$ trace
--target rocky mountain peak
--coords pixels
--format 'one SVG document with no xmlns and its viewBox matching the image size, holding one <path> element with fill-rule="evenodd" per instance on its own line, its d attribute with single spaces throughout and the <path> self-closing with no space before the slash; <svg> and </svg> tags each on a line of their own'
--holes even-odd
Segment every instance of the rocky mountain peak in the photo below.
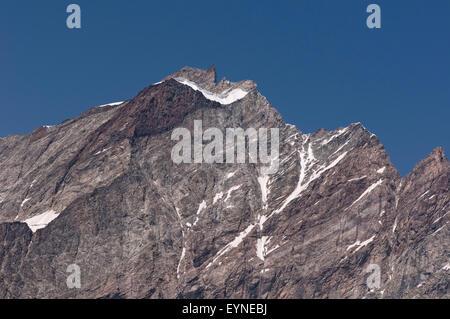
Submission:
<svg viewBox="0 0 450 319">
<path fill-rule="evenodd" d="M 442 175 L 443 172 L 448 172 L 450 169 L 450 163 L 446 157 L 444 150 L 440 147 L 436 147 L 429 155 L 418 163 L 417 163 L 412 172 L 408 175 L 412 178 L 415 176 L 421 176 L 426 177 L 432 179 Z"/>
<path fill-rule="evenodd" d="M 253 81 L 230 82 L 224 78 L 217 84 L 215 67 L 205 70 L 187 67 L 144 89 L 128 102 L 93 109 L 76 118 L 51 128 L 39 128 L 31 134 L 1 139 L 0 151 L 0 298 L 101 298 L 115 296 L 126 298 L 398 298 L 433 295 L 448 298 L 450 177 L 447 160 L 439 147 L 418 164 L 410 175 L 401 179 L 378 138 L 358 122 L 333 130 L 322 130 L 306 135 L 292 125 L 286 124 L 280 115 L 258 91 Z M 269 174 L 259 169 L 262 163 L 175 163 L 171 158 L 173 129 L 180 127 L 192 129 L 194 121 L 201 120 L 204 128 L 217 128 L 224 132 L 228 128 L 279 128 L 278 170 Z M 80 267 L 82 280 L 81 289 L 67 289 L 67 267 L 74 264 Z M 380 285 L 375 287 L 367 286 L 367 269 L 374 265 L 380 270 Z"/>
<path fill-rule="evenodd" d="M 439 146 L 440 147 L 436 147 L 427 157 L 424 161 L 428 159 L 429 159 L 433 162 L 439 163 L 443 165 L 445 167 L 446 165 L 447 167 L 449 162 L 445 155 L 445 152 L 443 148 Z"/>
<path fill-rule="evenodd" d="M 213 64 L 209 69 L 205 70 L 186 66 L 181 69 L 173 74 L 164 78 L 163 82 L 164 81 L 175 78 L 183 78 L 193 82 L 205 89 L 211 89 L 215 87 L 217 83 L 216 73 L 216 69 Z"/>
</svg>

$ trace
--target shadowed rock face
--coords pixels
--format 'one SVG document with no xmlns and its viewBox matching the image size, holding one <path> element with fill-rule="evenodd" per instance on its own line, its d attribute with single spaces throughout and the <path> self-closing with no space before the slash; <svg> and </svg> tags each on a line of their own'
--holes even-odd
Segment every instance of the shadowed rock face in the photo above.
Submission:
<svg viewBox="0 0 450 319">
<path fill-rule="evenodd" d="M 416 166 L 408 176 L 401 178 L 378 139 L 358 123 L 334 131 L 320 130 L 312 134 L 304 134 L 295 127 L 284 122 L 279 114 L 257 90 L 255 82 L 247 81 L 233 83 L 223 79 L 217 85 L 215 69 L 203 70 L 186 67 L 159 83 L 142 90 L 135 98 L 121 104 L 91 109 L 79 117 L 52 127 L 42 127 L 29 134 L 0 138 L 0 297 L 5 298 L 417 298 L 448 298 L 450 262 L 449 237 L 449 198 L 450 164 L 439 147 Z M 176 164 L 171 160 L 172 130 L 178 127 L 188 128 L 192 133 L 195 120 L 203 120 L 203 128 L 216 127 L 225 132 L 225 128 L 280 128 L 280 163 L 278 173 L 262 175 L 259 164 Z M 207 99 L 203 93 L 181 83 L 180 77 L 193 82 L 201 89 L 219 96 L 238 88 L 248 93 L 243 98 L 225 105 Z M 69 289 L 67 285 L 67 266 L 77 264 L 81 271 L 81 289 Z M 375 263 L 380 271 L 380 286 L 368 287 L 366 269 Z M 33 233 L 30 229 L 31 220 L 40 228 Z"/>
</svg>

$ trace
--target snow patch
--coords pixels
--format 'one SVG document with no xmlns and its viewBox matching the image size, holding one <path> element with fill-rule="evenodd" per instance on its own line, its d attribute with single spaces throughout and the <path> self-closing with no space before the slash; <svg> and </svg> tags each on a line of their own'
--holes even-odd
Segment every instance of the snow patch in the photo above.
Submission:
<svg viewBox="0 0 450 319">
<path fill-rule="evenodd" d="M 228 179 L 232 177 L 236 174 L 237 171 L 230 173 L 227 174 L 225 178 Z"/>
<path fill-rule="evenodd" d="M 443 229 L 444 229 L 447 224 L 448 223 L 445 224 L 434 232 L 432 235 L 434 235 L 439 232 Z"/>
<path fill-rule="evenodd" d="M 31 183 L 29 187 L 30 188 L 32 188 L 37 181 L 37 179 L 34 179 Z"/>
<path fill-rule="evenodd" d="M 261 197 L 263 208 L 266 209 L 267 207 L 268 189 L 267 185 L 269 180 L 269 175 L 261 175 L 263 176 L 259 176 L 258 179 L 257 179 L 260 186 L 261 192 Z"/>
<path fill-rule="evenodd" d="M 32 198 L 28 198 L 24 199 L 20 206 L 23 207 L 24 206 L 26 202 L 27 202 Z"/>
<path fill-rule="evenodd" d="M 220 94 L 213 93 L 208 91 L 201 88 L 195 83 L 191 81 L 184 78 L 175 78 L 175 80 L 182 84 L 186 85 L 190 87 L 196 91 L 200 91 L 204 97 L 208 99 L 219 103 L 223 105 L 228 105 L 233 103 L 245 97 L 249 93 L 239 88 L 229 91 L 225 91 Z"/>
<path fill-rule="evenodd" d="M 211 263 L 208 264 L 206 268 L 207 269 L 219 258 L 223 255 L 225 254 L 232 249 L 238 247 L 245 237 L 254 229 L 255 225 L 253 224 L 251 225 L 250 225 L 236 237 L 233 241 L 228 244 L 218 252 L 216 256 Z"/>
<path fill-rule="evenodd" d="M 313 172 L 313 174 L 307 182 L 305 182 L 306 170 L 307 165 L 313 160 L 302 152 L 299 152 L 301 164 L 301 168 L 299 180 L 297 185 L 293 192 L 287 197 L 280 208 L 274 211 L 271 215 L 277 214 L 284 210 L 288 205 L 291 202 L 295 199 L 299 197 L 302 192 L 308 188 L 309 184 L 318 178 L 326 171 L 332 168 L 338 164 L 347 154 L 347 151 L 342 154 L 329 165 L 328 166 L 319 168 L 318 170 Z M 308 151 L 308 156 L 310 155 Z"/>
<path fill-rule="evenodd" d="M 355 178 L 348 180 L 348 182 L 357 181 L 367 178 L 367 177 L 365 174 L 364 176 L 357 178 Z"/>
<path fill-rule="evenodd" d="M 24 221 L 32 231 L 33 233 L 40 229 L 41 229 L 45 228 L 48 224 L 59 216 L 59 213 L 56 212 L 52 210 L 50 210 L 38 215 L 30 218 Z"/>
<path fill-rule="evenodd" d="M 227 195 L 224 201 L 227 202 L 230 197 L 232 192 L 236 190 L 240 189 L 241 185 L 237 185 L 239 186 L 234 186 L 230 188 L 227 192 Z"/>
<path fill-rule="evenodd" d="M 394 234 L 397 227 L 397 222 L 398 218 L 396 216 L 393 227 L 392 231 Z"/>
<path fill-rule="evenodd" d="M 385 171 L 386 167 L 381 167 L 383 168 L 378 169 L 377 172 L 379 174 L 381 174 Z"/>
<path fill-rule="evenodd" d="M 177 268 L 177 278 L 179 278 L 179 276 L 181 264 L 185 256 L 186 250 L 185 246 L 184 248 L 183 246 L 182 252 Z"/>
<path fill-rule="evenodd" d="M 279 248 L 279 245 L 277 245 L 271 249 L 267 249 L 267 247 L 271 239 L 271 237 L 267 236 L 263 236 L 257 240 L 256 247 L 257 256 L 260 260 L 264 261 L 266 256 L 267 256 L 275 250 Z"/>
<path fill-rule="evenodd" d="M 259 215 L 258 220 L 258 224 L 261 231 L 263 230 L 263 228 L 264 224 L 267 219 L 267 217 L 263 215 Z"/>
<path fill-rule="evenodd" d="M 330 137 L 330 138 L 323 141 L 322 141 L 321 145 L 325 145 L 327 144 L 336 138 L 340 136 L 345 133 L 348 129 L 349 128 L 343 128 L 343 129 L 336 131 L 338 132 Z"/>
<path fill-rule="evenodd" d="M 365 241 L 361 242 L 358 240 L 353 244 L 348 246 L 347 249 L 347 251 L 355 247 L 358 247 L 353 251 L 356 252 L 363 247 L 367 246 L 367 245 L 373 241 L 376 236 L 375 235 Z"/>
<path fill-rule="evenodd" d="M 256 247 L 257 252 L 257 257 L 263 261 L 264 262 L 266 250 L 265 252 L 265 246 L 268 241 L 268 236 L 263 236 L 257 240 Z"/>
<path fill-rule="evenodd" d="M 96 107 L 98 108 L 102 108 L 106 106 L 114 106 L 119 105 L 124 103 L 126 101 L 123 101 L 119 102 L 115 102 L 111 103 L 98 106 Z"/>
<path fill-rule="evenodd" d="M 429 190 L 427 191 L 420 196 L 419 197 L 418 199 L 422 198 L 424 196 L 429 193 Z"/>
<path fill-rule="evenodd" d="M 434 221 L 433 224 L 437 223 L 439 221 L 446 216 L 449 212 L 445 213 L 445 214 Z"/>
<path fill-rule="evenodd" d="M 340 146 L 337 150 L 332 153 L 331 156 L 332 156 L 340 151 L 348 144 L 349 144 L 350 140 L 347 140 L 344 144 Z"/>
<path fill-rule="evenodd" d="M 214 204 L 223 197 L 223 192 L 220 192 L 216 194 L 213 200 L 213 204 Z"/>
<path fill-rule="evenodd" d="M 112 148 L 110 147 L 106 148 L 105 147 L 102 151 L 98 151 L 98 152 L 93 155 L 95 156 L 105 152 L 110 149 Z"/>
<path fill-rule="evenodd" d="M 197 215 L 193 225 L 195 226 L 197 223 L 199 219 L 199 214 L 200 216 L 201 211 L 207 207 L 206 201 L 204 199 L 200 204 L 196 213 L 196 215 Z"/>
<path fill-rule="evenodd" d="M 370 186 L 361 194 L 359 198 L 354 201 L 347 209 L 349 209 L 358 202 L 364 197 L 370 193 L 378 186 L 382 184 L 383 180 L 381 179 L 375 183 Z"/>
<path fill-rule="evenodd" d="M 207 201 L 202 201 L 200 204 L 196 214 L 199 215 L 202 210 L 207 207 L 206 202 Z"/>
</svg>

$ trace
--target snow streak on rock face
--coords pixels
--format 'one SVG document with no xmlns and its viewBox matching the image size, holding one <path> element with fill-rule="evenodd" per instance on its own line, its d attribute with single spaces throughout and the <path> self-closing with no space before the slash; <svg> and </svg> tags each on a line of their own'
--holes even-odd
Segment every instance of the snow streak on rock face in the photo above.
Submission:
<svg viewBox="0 0 450 319">
<path fill-rule="evenodd" d="M 24 222 L 28 225 L 32 232 L 36 232 L 38 229 L 42 229 L 46 227 L 49 223 L 58 217 L 59 213 L 56 212 L 52 210 L 50 210 L 43 213 L 25 220 Z"/>
<path fill-rule="evenodd" d="M 217 83 L 215 69 L 203 70 L 186 67 L 174 74 L 144 89 L 134 98 L 126 102 L 94 108 L 76 118 L 48 128 L 42 127 L 26 135 L 0 139 L 0 243 L 0 297 L 51 298 L 373 298 L 448 297 L 450 210 L 449 195 L 450 165 L 439 147 L 416 166 L 409 176 L 401 178 L 391 163 L 380 141 L 359 123 L 331 131 L 323 129 L 309 135 L 284 122 L 280 115 L 256 89 L 256 84 L 250 81 L 233 82 L 223 79 Z M 174 164 L 170 159 L 172 130 L 177 127 L 192 128 L 195 120 L 202 120 L 203 127 L 230 128 L 278 128 L 280 135 L 279 170 L 273 174 L 262 174 L 262 164 Z M 81 289 L 67 290 L 65 270 L 70 263 L 79 265 L 84 278 Z M 366 289 L 367 266 L 377 264 L 382 272 L 380 289 Z"/>
<path fill-rule="evenodd" d="M 107 104 L 104 104 L 96 107 L 101 108 L 107 106 L 115 106 L 120 105 L 124 103 L 124 101 L 120 101 L 122 102 L 115 102 Z"/>
<path fill-rule="evenodd" d="M 195 83 L 186 79 L 182 78 L 175 78 L 178 82 L 190 87 L 196 91 L 200 91 L 204 97 L 208 99 L 219 103 L 225 105 L 231 104 L 245 97 L 249 93 L 239 88 L 230 90 L 230 89 L 225 90 L 220 94 L 213 93 L 201 88 Z"/>
</svg>

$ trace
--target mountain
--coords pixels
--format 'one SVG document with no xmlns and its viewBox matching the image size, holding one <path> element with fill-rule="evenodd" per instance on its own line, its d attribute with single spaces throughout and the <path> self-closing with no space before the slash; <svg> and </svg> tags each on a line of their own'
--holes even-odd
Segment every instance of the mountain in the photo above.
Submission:
<svg viewBox="0 0 450 319">
<path fill-rule="evenodd" d="M 215 67 L 205 70 L 186 67 L 162 81 L 145 88 L 134 98 L 125 102 L 93 108 L 76 118 L 51 127 L 41 127 L 28 134 L 0 138 L 0 298 L 449 298 L 450 251 L 449 247 L 450 165 L 441 148 L 437 148 L 416 166 L 410 174 L 402 178 L 392 164 L 381 142 L 359 123 L 332 131 L 323 129 L 311 134 L 304 134 L 294 126 L 287 124 L 251 81 L 231 82 L 225 79 L 217 83 Z M 268 173 L 263 162 L 226 163 L 175 163 L 171 154 L 176 143 L 172 136 L 176 128 L 186 128 L 192 132 L 200 119 L 204 130 L 214 127 L 225 133 L 228 128 L 277 128 L 279 132 L 278 170 Z M 78 265 L 80 272 L 80 288 L 69 288 L 70 265 Z"/>
</svg>

